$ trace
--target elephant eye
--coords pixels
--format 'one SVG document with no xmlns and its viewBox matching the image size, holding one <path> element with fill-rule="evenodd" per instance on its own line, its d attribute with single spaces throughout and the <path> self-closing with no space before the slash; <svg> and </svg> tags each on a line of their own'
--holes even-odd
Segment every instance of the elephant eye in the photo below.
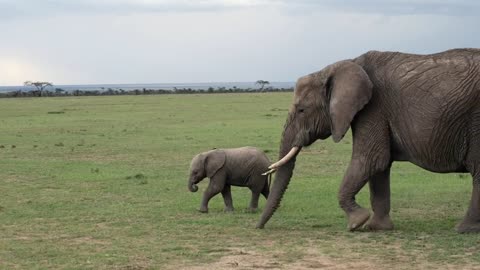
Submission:
<svg viewBox="0 0 480 270">
<path fill-rule="evenodd" d="M 299 113 L 303 113 L 304 111 L 304 109 L 303 108 L 299 108 L 298 111 Z"/>
</svg>

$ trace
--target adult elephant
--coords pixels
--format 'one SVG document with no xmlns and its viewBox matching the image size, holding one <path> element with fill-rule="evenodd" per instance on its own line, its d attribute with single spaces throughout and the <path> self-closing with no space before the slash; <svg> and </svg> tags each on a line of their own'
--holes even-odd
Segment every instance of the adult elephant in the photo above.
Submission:
<svg viewBox="0 0 480 270">
<path fill-rule="evenodd" d="M 292 176 L 296 157 L 302 147 L 310 145 L 318 139 L 322 140 L 331 136 L 335 142 L 340 142 L 351 125 L 353 137 L 353 153 L 338 194 L 339 204 L 346 214 L 350 231 L 356 230 L 366 223 L 367 228 L 373 230 L 386 230 L 394 228 L 390 216 L 390 169 L 393 161 L 408 161 L 430 171 L 442 173 L 455 172 L 469 172 L 473 177 L 473 190 L 469 209 L 463 221 L 456 226 L 457 232 L 480 232 L 480 49 L 455 49 L 435 54 L 425 55 L 371 51 L 354 59 L 337 62 L 320 71 L 300 78 L 297 82 L 292 105 L 283 132 L 280 149 L 280 161 L 270 166 L 276 173 L 275 180 L 257 228 L 263 228 L 278 206 Z M 355 196 L 368 181 L 373 217 L 369 220 L 370 212 L 356 203 Z"/>
</svg>

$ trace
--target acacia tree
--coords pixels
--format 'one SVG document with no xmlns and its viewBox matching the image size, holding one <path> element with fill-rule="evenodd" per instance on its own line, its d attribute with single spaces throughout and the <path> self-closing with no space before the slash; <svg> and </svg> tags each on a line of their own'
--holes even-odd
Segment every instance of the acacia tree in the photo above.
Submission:
<svg viewBox="0 0 480 270">
<path fill-rule="evenodd" d="M 266 85 L 270 84 L 269 81 L 262 80 L 258 80 L 254 83 L 257 85 L 260 85 L 260 90 L 262 91 L 265 86 Z"/>
<path fill-rule="evenodd" d="M 25 81 L 24 84 L 26 86 L 32 86 L 36 87 L 37 91 L 35 92 L 38 92 L 38 96 L 42 96 L 43 91 L 46 87 L 50 86 L 50 87 L 54 85 L 50 82 L 34 81 L 36 82 L 30 81 Z"/>
</svg>

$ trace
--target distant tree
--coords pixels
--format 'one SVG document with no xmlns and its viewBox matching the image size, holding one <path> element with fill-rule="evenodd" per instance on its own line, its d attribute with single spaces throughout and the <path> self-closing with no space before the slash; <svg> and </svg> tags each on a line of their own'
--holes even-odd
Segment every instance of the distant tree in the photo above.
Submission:
<svg viewBox="0 0 480 270">
<path fill-rule="evenodd" d="M 254 83 L 257 85 L 260 85 L 260 91 L 262 91 L 265 86 L 269 84 L 270 84 L 269 81 L 262 80 L 258 80 Z"/>
<path fill-rule="evenodd" d="M 54 85 L 50 82 L 46 82 L 38 81 L 35 82 L 31 81 L 25 81 L 24 84 L 26 86 L 33 86 L 37 89 L 38 93 L 38 96 L 42 96 L 42 94 L 45 88 L 49 86 L 51 87 Z"/>
<path fill-rule="evenodd" d="M 66 91 L 63 89 L 59 88 L 55 88 L 55 94 L 57 95 L 61 95 Z"/>
<path fill-rule="evenodd" d="M 13 94 L 14 97 L 18 97 L 22 96 L 22 91 L 20 90 L 16 90 L 18 91 L 14 91 Z"/>
</svg>

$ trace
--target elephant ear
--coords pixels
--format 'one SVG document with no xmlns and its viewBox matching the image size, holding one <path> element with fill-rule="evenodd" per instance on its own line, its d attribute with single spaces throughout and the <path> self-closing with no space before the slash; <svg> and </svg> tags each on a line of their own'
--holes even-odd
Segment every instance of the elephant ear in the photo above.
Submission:
<svg viewBox="0 0 480 270">
<path fill-rule="evenodd" d="M 207 155 L 205 159 L 205 166 L 207 177 L 211 178 L 212 177 L 224 166 L 226 159 L 226 155 L 224 151 L 218 150 L 211 150 Z"/>
<path fill-rule="evenodd" d="M 358 112 L 370 101 L 372 94 L 372 89 L 373 85 L 369 77 L 363 68 L 357 64 L 350 61 L 344 61 L 339 63 L 333 70 L 326 83 L 327 90 L 330 97 L 329 108 L 331 121 L 332 137 L 335 142 L 339 142 L 344 136 L 350 126 L 353 119 Z"/>
</svg>

